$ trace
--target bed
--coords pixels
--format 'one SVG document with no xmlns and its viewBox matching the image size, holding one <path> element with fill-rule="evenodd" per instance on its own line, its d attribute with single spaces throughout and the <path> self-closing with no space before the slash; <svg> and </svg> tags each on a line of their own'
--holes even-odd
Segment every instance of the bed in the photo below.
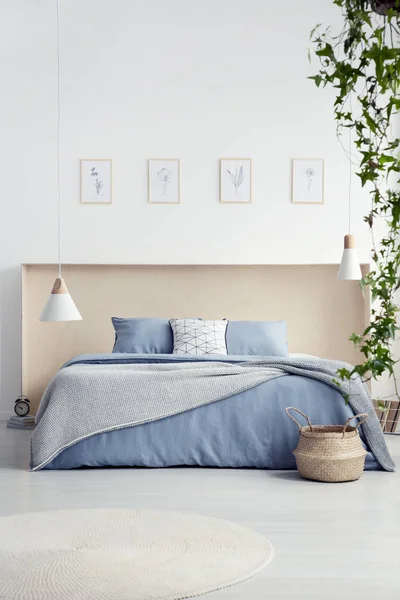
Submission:
<svg viewBox="0 0 400 600">
<path fill-rule="evenodd" d="M 314 423 L 344 424 L 349 416 L 359 412 L 368 412 L 369 418 L 362 427 L 361 436 L 367 450 L 366 469 L 394 470 L 395 466 L 389 454 L 367 391 L 359 380 L 351 382 L 350 401 L 347 405 L 333 379 L 340 362 L 304 356 L 207 355 L 203 356 L 182 356 L 171 354 L 115 352 L 107 355 L 81 355 L 68 362 L 49 384 L 41 401 L 31 445 L 31 470 L 69 469 L 83 467 L 152 467 L 195 466 L 276 469 L 295 469 L 295 462 L 292 452 L 298 441 L 298 430 L 285 414 L 286 406 L 295 406 L 310 416 Z"/>
</svg>

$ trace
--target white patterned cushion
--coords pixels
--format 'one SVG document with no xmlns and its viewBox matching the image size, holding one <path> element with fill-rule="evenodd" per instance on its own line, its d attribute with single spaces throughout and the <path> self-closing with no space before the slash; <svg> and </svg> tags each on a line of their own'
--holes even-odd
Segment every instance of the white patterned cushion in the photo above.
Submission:
<svg viewBox="0 0 400 600">
<path fill-rule="evenodd" d="M 173 331 L 174 343 L 173 354 L 194 355 L 201 355 L 216 354 L 227 355 L 226 337 L 227 320 L 220 320 L 184 319 L 171 319 L 169 322 Z"/>
</svg>

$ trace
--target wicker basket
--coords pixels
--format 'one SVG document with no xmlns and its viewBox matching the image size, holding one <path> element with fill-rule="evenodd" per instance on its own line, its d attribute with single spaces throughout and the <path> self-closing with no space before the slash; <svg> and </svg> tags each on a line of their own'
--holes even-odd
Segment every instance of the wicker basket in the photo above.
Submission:
<svg viewBox="0 0 400 600">
<path fill-rule="evenodd" d="M 358 432 L 358 427 L 368 418 L 368 414 L 359 414 L 349 418 L 344 425 L 312 425 L 308 416 L 293 407 L 287 407 L 286 412 L 299 428 L 300 434 L 299 442 L 294 452 L 299 473 L 306 479 L 327 482 L 342 482 L 358 480 L 364 469 L 365 458 L 367 453 L 363 447 Z M 303 416 L 307 420 L 308 426 L 302 427 L 298 421 L 288 411 L 295 411 Z M 361 419 L 355 427 L 350 426 L 349 422 L 356 417 Z"/>
</svg>

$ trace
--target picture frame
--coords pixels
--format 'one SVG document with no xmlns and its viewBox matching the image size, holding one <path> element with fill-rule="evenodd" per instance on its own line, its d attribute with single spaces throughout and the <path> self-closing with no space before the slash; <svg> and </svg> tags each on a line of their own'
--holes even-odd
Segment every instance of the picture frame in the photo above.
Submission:
<svg viewBox="0 0 400 600">
<path fill-rule="evenodd" d="M 220 203 L 237 204 L 247 204 L 252 203 L 252 158 L 220 158 Z"/>
<path fill-rule="evenodd" d="M 105 159 L 80 159 L 80 176 L 81 180 L 80 195 L 80 202 L 83 204 L 111 204 L 113 200 L 113 170 L 112 159 Z"/>
<path fill-rule="evenodd" d="M 292 203 L 297 204 L 314 204 L 319 205 L 324 204 L 325 168 L 325 160 L 320 158 L 294 158 L 292 161 Z"/>
<path fill-rule="evenodd" d="M 152 204 L 181 204 L 181 168 L 180 159 L 166 158 L 167 159 L 158 158 L 153 159 L 148 159 L 148 202 Z"/>
</svg>

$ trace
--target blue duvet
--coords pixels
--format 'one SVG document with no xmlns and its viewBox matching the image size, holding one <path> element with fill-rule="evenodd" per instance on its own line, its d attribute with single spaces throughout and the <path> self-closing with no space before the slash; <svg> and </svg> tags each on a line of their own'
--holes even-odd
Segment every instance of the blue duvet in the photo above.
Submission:
<svg viewBox="0 0 400 600">
<path fill-rule="evenodd" d="M 337 390 L 317 380 L 297 375 L 290 375 L 268 381 L 230 398 L 142 425 L 94 435 L 66 449 L 46 465 L 45 469 L 68 469 L 85 466 L 90 467 L 128 466 L 149 467 L 190 466 L 225 467 L 249 467 L 275 469 L 296 469 L 294 457 L 292 453 L 298 442 L 298 429 L 285 413 L 285 407 L 294 406 L 309 415 L 312 423 L 343 424 L 354 413 Z M 191 361 L 193 357 L 166 355 L 132 355 L 114 354 L 105 356 L 81 356 L 67 364 L 103 362 L 140 362 Z M 367 447 L 366 469 L 380 469 L 379 465 Z M 219 357 L 218 361 L 237 362 L 254 359 L 255 357 Z M 217 360 L 212 357 L 200 357 L 204 360 Z"/>
</svg>

